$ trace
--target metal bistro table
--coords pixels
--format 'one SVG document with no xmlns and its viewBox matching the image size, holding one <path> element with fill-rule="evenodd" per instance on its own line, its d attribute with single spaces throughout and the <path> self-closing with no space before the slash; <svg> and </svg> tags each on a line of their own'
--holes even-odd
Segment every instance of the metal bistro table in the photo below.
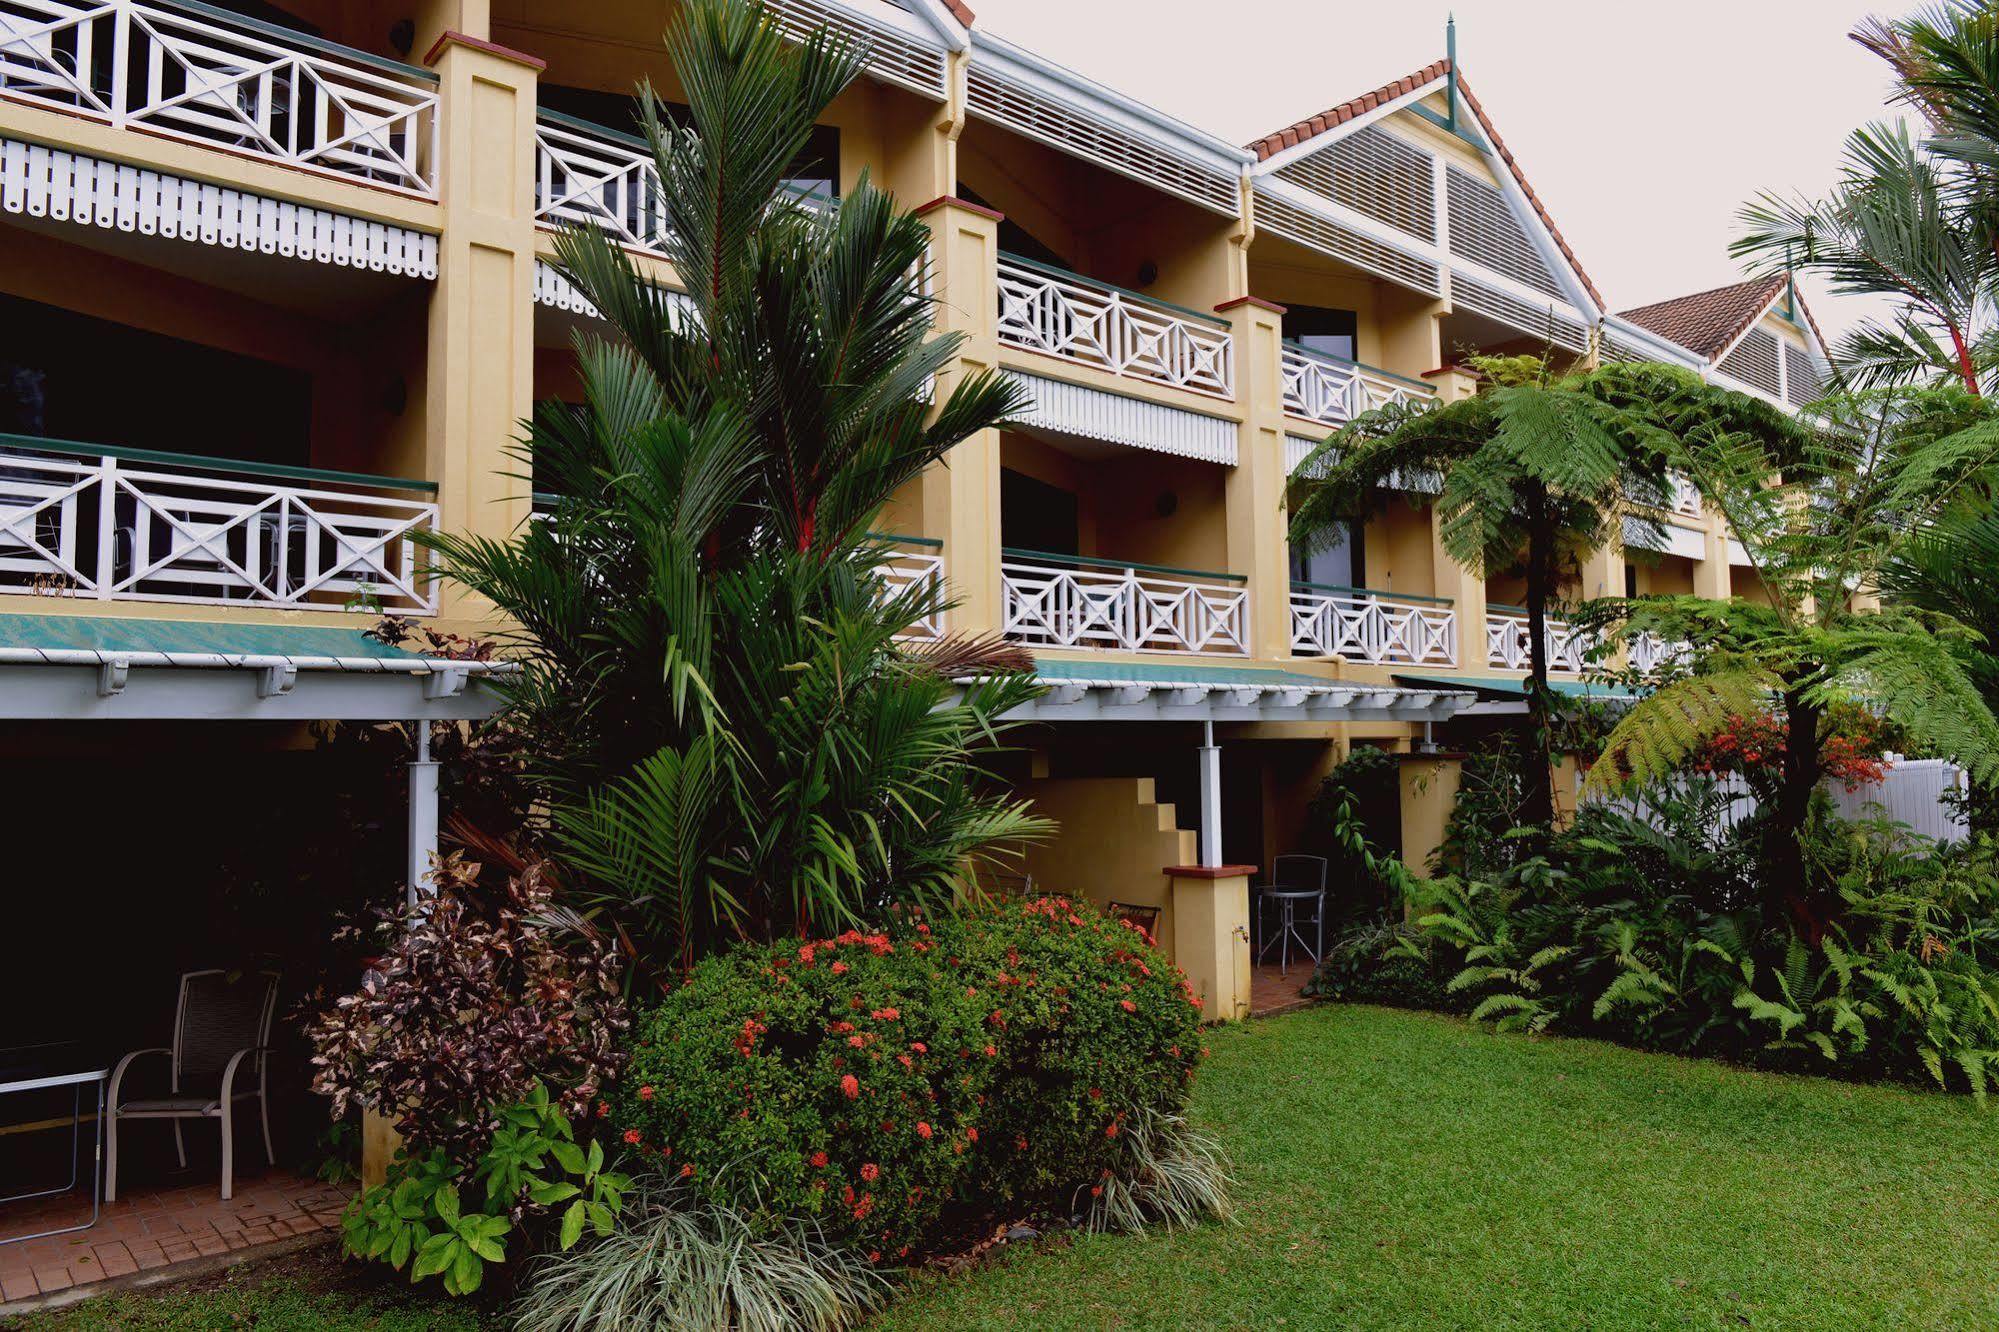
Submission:
<svg viewBox="0 0 1999 1332">
<path fill-rule="evenodd" d="M 68 1182 L 62 1186 L 0 1197 L 0 1203 L 16 1202 L 69 1192 L 77 1186 L 77 1149 L 80 1143 L 84 1088 L 94 1085 L 96 1094 L 95 1141 L 91 1164 L 91 1190 L 92 1212 L 89 1221 L 81 1224 L 26 1234 L 0 1237 L 0 1246 L 93 1228 L 100 1216 L 102 1203 L 102 1164 L 106 1084 L 109 1074 L 108 1068 L 101 1068 L 0 1082 L 0 1097 L 68 1087 L 72 1090 L 72 1105 L 70 1154 L 71 1170 Z"/>
</svg>

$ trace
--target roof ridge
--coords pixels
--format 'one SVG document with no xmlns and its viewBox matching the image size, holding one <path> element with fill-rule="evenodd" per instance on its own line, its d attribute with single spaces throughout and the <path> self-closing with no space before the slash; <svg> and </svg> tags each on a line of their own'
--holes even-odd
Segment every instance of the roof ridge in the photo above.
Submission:
<svg viewBox="0 0 1999 1332">
<path fill-rule="evenodd" d="M 1726 292 L 1783 281 L 1784 274 L 1779 273 L 1758 277 L 1753 277 L 1668 298 L 1615 312 L 1622 317 L 1629 317 L 1636 314 L 1681 302 L 1715 296 Z"/>
</svg>

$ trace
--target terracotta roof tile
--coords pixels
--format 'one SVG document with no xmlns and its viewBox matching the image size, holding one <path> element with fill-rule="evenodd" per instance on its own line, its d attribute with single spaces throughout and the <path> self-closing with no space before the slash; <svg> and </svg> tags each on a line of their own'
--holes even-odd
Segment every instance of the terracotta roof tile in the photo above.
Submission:
<svg viewBox="0 0 1999 1332">
<path fill-rule="evenodd" d="M 961 0 L 943 0 L 944 5 L 961 24 L 968 28 L 973 26 L 975 19 L 974 12 Z"/>
<path fill-rule="evenodd" d="M 1664 337 L 1712 361 L 1763 313 L 1785 286 L 1783 274 L 1773 274 L 1624 311 L 1622 317 Z"/>
<path fill-rule="evenodd" d="M 1439 60 L 1387 85 L 1246 145 L 1261 160 L 1362 115 L 1378 106 L 1445 78 L 1451 68 L 1449 60 Z M 1491 143 L 1571 267 L 1600 309 L 1607 304 L 1562 234 L 1461 74 L 1457 80 L 1459 91 Z"/>
</svg>

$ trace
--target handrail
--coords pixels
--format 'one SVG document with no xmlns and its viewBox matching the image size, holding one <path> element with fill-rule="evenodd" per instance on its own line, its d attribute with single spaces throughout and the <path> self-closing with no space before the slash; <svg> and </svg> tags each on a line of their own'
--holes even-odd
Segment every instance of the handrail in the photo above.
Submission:
<svg viewBox="0 0 1999 1332">
<path fill-rule="evenodd" d="M 1500 603 L 1488 601 L 1487 606 L 1488 611 L 1496 611 L 1526 616 L 1531 613 L 1528 608 L 1507 603 Z M 1544 618 L 1560 621 L 1564 618 L 1556 614 L 1551 610 L 1544 609 Z"/>
<path fill-rule="evenodd" d="M 650 152 L 650 145 L 643 137 L 551 109 L 537 107 L 536 120 L 551 122 L 560 127 L 587 135 L 607 138 L 638 150 Z"/>
<path fill-rule="evenodd" d="M 1398 374 L 1363 362 L 1326 353 L 1304 346 L 1295 340 L 1287 338 L 1282 340 L 1283 347 L 1324 363 L 1346 367 L 1410 385 L 1429 394 L 1435 395 L 1435 386 L 1425 381 Z"/>
<path fill-rule="evenodd" d="M 1300 589 L 1375 598 L 1389 598 L 1397 600 L 1449 606 L 1455 604 L 1452 598 L 1357 587 L 1317 583 L 1293 579 L 1291 585 L 1294 590 Z"/>
<path fill-rule="evenodd" d="M 211 471 L 285 479 L 315 481 L 432 493 L 439 489 L 436 482 L 280 464 L 260 463 L 121 446 L 92 444 L 0 433 L 0 449 L 16 449 L 47 454 L 92 456 L 163 465 L 190 467 Z"/>
<path fill-rule="evenodd" d="M 440 83 L 438 71 L 407 64 L 269 22 L 195 0 L 147 0 L 157 6 L 181 10 L 226 26 L 245 30 L 274 41 L 302 47 L 344 60 L 362 63 L 383 71 L 432 83 Z"/>
<path fill-rule="evenodd" d="M 1014 548 L 1002 547 L 999 554 L 1006 557 L 1119 571 L 1143 572 L 1182 577 L 1195 577 L 1236 584 L 1247 583 L 1247 576 L 1243 575 L 1148 564 L 1134 561 L 1119 561 Z"/>
<path fill-rule="evenodd" d="M 942 549 L 945 543 L 939 539 L 873 531 L 865 533 L 869 539 L 879 542 L 907 545 L 937 549 Z"/>
<path fill-rule="evenodd" d="M 1052 265 L 1043 263 L 1006 251 L 1000 251 L 999 259 L 1049 276 L 1119 295 L 1141 304 L 1171 311 L 1222 329 L 1230 328 L 1229 321 L 1212 314 L 1205 313 L 1153 296 Z"/>
</svg>

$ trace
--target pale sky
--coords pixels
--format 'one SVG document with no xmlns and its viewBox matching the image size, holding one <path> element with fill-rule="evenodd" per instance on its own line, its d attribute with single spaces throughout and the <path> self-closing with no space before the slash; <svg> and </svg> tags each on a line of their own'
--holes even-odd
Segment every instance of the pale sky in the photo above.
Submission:
<svg viewBox="0 0 1999 1332">
<path fill-rule="evenodd" d="M 1445 15 L 1455 10 L 1462 72 L 1611 308 L 1620 310 L 1739 280 L 1743 275 L 1727 251 L 1741 204 L 1762 190 L 1820 195 L 1833 183 L 1845 134 L 1869 120 L 1888 117 L 1886 67 L 1845 36 L 1861 18 L 1885 7 L 1851 0 L 1684 0 L 1671 4 L 1610 0 L 983 0 L 969 0 L 982 27 L 1235 143 L 1246 142 L 1409 73 L 1443 55 Z M 1880 306 L 1831 296 L 1808 279 L 1804 295 L 1829 337 Z M 1884 0 L 1889 14 L 1912 7 Z"/>
</svg>

